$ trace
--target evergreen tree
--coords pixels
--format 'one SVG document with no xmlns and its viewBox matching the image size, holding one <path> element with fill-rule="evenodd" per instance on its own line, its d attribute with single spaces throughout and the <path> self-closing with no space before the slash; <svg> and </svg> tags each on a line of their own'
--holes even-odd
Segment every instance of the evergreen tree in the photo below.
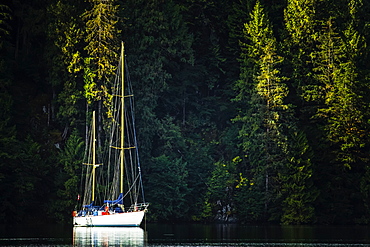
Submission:
<svg viewBox="0 0 370 247">
<path fill-rule="evenodd" d="M 56 100 L 58 104 L 56 105 L 57 117 L 62 126 L 65 126 L 63 137 L 65 138 L 70 127 L 77 126 L 80 128 L 84 126 L 84 112 L 85 110 L 83 98 L 83 83 L 84 63 L 81 52 L 82 48 L 82 42 L 84 33 L 82 27 L 82 22 L 79 17 L 82 13 L 81 10 L 83 6 L 74 1 L 57 1 L 49 5 L 48 10 L 49 20 L 49 26 L 47 34 L 48 42 L 48 48 L 46 58 L 50 66 L 48 78 L 57 93 Z"/>
<path fill-rule="evenodd" d="M 286 149 L 286 138 L 282 132 L 282 119 L 284 119 L 284 113 L 289 107 L 283 102 L 289 91 L 284 83 L 282 83 L 283 79 L 279 74 L 279 65 L 282 61 L 282 57 L 277 54 L 277 43 L 268 19 L 260 2 L 258 0 L 251 14 L 251 21 L 245 24 L 244 34 L 248 42 L 243 44 L 244 51 L 241 78 L 236 85 L 239 90 L 239 94 L 235 100 L 239 101 L 243 100 L 243 105 L 240 114 L 234 120 L 243 122 L 243 126 L 240 132 L 243 151 L 248 154 L 248 170 L 250 170 L 253 177 L 247 179 L 254 179 L 256 184 L 255 188 L 259 188 L 263 187 L 265 214 L 269 208 L 271 201 L 275 199 L 273 194 L 276 172 L 282 165 L 284 157 L 282 151 Z M 257 159 L 257 153 L 260 154 Z M 248 101 L 244 101 L 245 97 Z"/>
<path fill-rule="evenodd" d="M 151 213 L 149 216 L 152 221 L 170 221 L 183 219 L 184 220 L 188 210 L 189 210 L 188 201 L 185 199 L 189 192 L 186 182 L 188 174 L 187 172 L 186 163 L 180 158 L 175 160 L 165 155 L 152 158 L 152 164 L 147 170 L 149 174 L 151 174 L 146 184 L 148 191 L 147 189 L 148 200 L 151 200 Z"/>
<path fill-rule="evenodd" d="M 233 162 L 227 163 L 223 163 L 219 162 L 215 163 L 215 167 L 211 175 L 207 184 L 206 205 L 204 211 L 212 210 L 212 216 L 211 220 L 219 221 L 224 222 L 234 221 L 236 219 L 235 214 L 235 202 L 234 202 L 236 182 L 239 180 L 236 174 L 236 165 L 240 160 L 239 156 L 232 161 Z M 209 219 L 211 215 L 204 215 Z"/>
<path fill-rule="evenodd" d="M 4 36 L 9 35 L 9 21 L 11 18 L 9 6 L 2 4 L 0 4 L 0 38 L 1 42 L 3 41 L 4 37 Z"/>
<path fill-rule="evenodd" d="M 188 159 L 185 141 L 186 137 L 180 127 L 184 117 L 188 118 L 188 107 L 187 84 L 191 78 L 189 67 L 193 62 L 192 37 L 188 32 L 181 14 L 180 6 L 172 1 L 126 1 L 124 7 L 123 14 L 127 19 L 127 28 L 124 33 L 127 50 L 127 57 L 130 75 L 136 100 L 137 123 L 142 162 L 146 164 L 144 168 L 144 178 L 149 184 L 153 174 L 149 172 L 162 169 L 162 164 L 169 162 L 174 162 L 174 170 L 183 170 L 188 172 L 188 166 L 193 165 Z M 170 209 L 164 216 L 163 220 L 182 217 L 188 213 L 186 206 L 180 214 Z M 160 205 L 166 207 L 161 201 L 161 197 L 151 196 L 149 191 L 147 199 L 154 205 Z M 153 206 L 153 215 L 160 215 L 160 206 Z M 180 204 L 185 200 L 184 196 L 190 196 L 186 190 L 178 197 L 181 197 Z M 158 180 L 158 187 L 163 182 L 163 186 L 167 186 L 165 180 Z M 188 189 L 187 185 L 192 183 L 185 182 L 184 188 Z M 147 186 L 150 191 L 156 194 L 150 187 L 155 187 Z M 185 176 L 184 179 L 188 179 L 192 176 Z M 193 201 L 198 198 L 190 197 Z"/>
<path fill-rule="evenodd" d="M 85 22 L 86 27 L 85 48 L 87 55 L 85 59 L 84 80 L 84 95 L 87 101 L 87 111 L 89 111 L 89 105 L 96 101 L 98 105 L 92 107 L 97 110 L 97 145 L 101 148 L 103 141 L 103 134 L 104 122 L 103 115 L 106 111 L 109 117 L 112 113 L 109 112 L 112 96 L 110 92 L 113 83 L 109 83 L 112 79 L 117 67 L 118 56 L 117 52 L 120 48 L 118 36 L 120 32 L 117 27 L 118 23 L 118 6 L 115 0 L 91 0 L 91 8 L 82 14 L 82 18 Z M 102 105 L 106 106 L 103 111 Z"/>
<path fill-rule="evenodd" d="M 179 78 L 177 74 L 181 74 L 185 66 L 192 63 L 192 51 L 190 47 L 192 43 L 192 37 L 188 33 L 180 12 L 180 7 L 172 1 L 127 1 L 124 6 L 123 14 L 127 19 L 127 25 L 124 34 L 127 47 L 127 55 L 129 68 L 136 98 L 138 114 L 137 114 L 140 133 L 139 139 L 142 147 L 142 152 L 145 160 L 150 158 L 151 154 L 156 155 L 155 146 L 156 133 L 160 124 L 158 117 L 166 117 L 168 112 L 173 116 L 176 114 L 182 114 L 182 107 L 184 96 L 183 84 L 186 79 Z M 170 86 L 177 90 L 167 92 Z M 178 104 L 180 104 L 180 113 L 179 111 Z M 175 104 L 174 109 L 171 107 Z"/>
<path fill-rule="evenodd" d="M 229 99 L 232 94 L 232 84 L 238 76 L 238 69 L 236 57 L 240 54 L 230 53 L 228 43 L 228 28 L 226 20 L 231 10 L 231 6 L 219 0 L 203 1 L 186 0 L 181 2 L 182 14 L 188 29 L 192 36 L 193 63 L 184 67 L 180 73 L 175 73 L 175 81 L 181 82 L 180 90 L 172 84 L 168 91 L 167 102 L 175 102 L 174 98 L 176 91 L 185 93 L 178 98 L 176 112 L 171 111 L 170 114 L 175 113 L 177 122 L 181 129 L 187 145 L 187 152 L 182 152 L 188 163 L 189 169 L 189 184 L 192 190 L 196 191 L 199 197 L 189 196 L 189 202 L 193 203 L 191 215 L 195 220 L 202 217 L 199 208 L 203 208 L 207 199 L 205 186 L 217 161 L 231 159 L 235 151 L 233 142 L 227 142 L 223 140 L 232 140 L 230 133 L 235 134 L 235 131 L 229 131 L 231 117 L 235 115 L 235 111 L 230 105 Z"/>
<path fill-rule="evenodd" d="M 320 86 L 321 92 L 319 92 L 320 105 L 317 112 L 316 117 L 323 120 L 323 126 L 324 140 L 327 144 L 329 153 L 332 158 L 330 164 L 326 164 L 326 170 L 336 177 L 325 178 L 325 192 L 329 194 L 330 201 L 327 205 L 325 200 L 321 202 L 329 207 L 335 201 L 335 208 L 355 218 L 357 213 L 353 208 L 353 204 L 358 204 L 359 192 L 356 188 L 360 185 L 352 187 L 347 184 L 358 184 L 358 175 L 365 172 L 362 164 L 367 158 L 367 137 L 368 125 L 366 121 L 368 112 L 366 104 L 363 100 L 365 91 L 364 85 L 359 78 L 358 62 L 365 47 L 364 40 L 357 30 L 356 23 L 356 12 L 361 3 L 357 1 L 348 1 L 348 20 L 344 26 L 331 16 L 322 25 L 323 29 L 319 41 L 319 50 L 315 59 L 315 70 Z M 337 212 L 326 207 L 325 215 L 331 215 L 336 221 L 345 222 L 349 219 L 338 216 Z"/>
<path fill-rule="evenodd" d="M 85 40 L 87 44 L 85 48 L 89 61 L 86 66 L 90 67 L 90 73 L 84 75 L 90 79 L 85 78 L 85 96 L 90 103 L 93 101 L 103 100 L 105 105 L 109 105 L 110 99 L 108 90 L 109 88 L 108 82 L 109 82 L 116 69 L 117 57 L 118 57 L 117 52 L 119 49 L 118 37 L 119 31 L 117 28 L 118 18 L 118 6 L 115 0 L 91 0 L 91 9 L 86 11 L 82 16 L 82 17 L 86 24 L 86 36 Z"/>
<path fill-rule="evenodd" d="M 351 168 L 351 163 L 361 164 L 363 160 L 368 160 L 367 148 L 364 147 L 368 145 L 367 135 L 368 127 L 366 120 L 369 113 L 363 99 L 366 95 L 365 88 L 359 76 L 358 62 L 361 58 L 366 46 L 364 38 L 358 31 L 358 21 L 357 12 L 362 6 L 362 1 L 352 0 L 348 2 L 348 20 L 341 40 L 340 49 L 344 54 L 338 54 L 341 60 L 339 66 L 340 74 L 334 76 L 334 94 L 329 94 L 334 97 L 326 101 L 330 106 L 325 112 L 329 113 L 329 124 L 328 129 L 330 141 L 339 145 L 338 151 L 336 155 L 338 160 L 345 166 Z"/>
<path fill-rule="evenodd" d="M 62 222 L 66 221 L 66 217 L 63 216 L 67 212 L 72 212 L 72 210 L 76 210 L 79 195 L 82 194 L 80 181 L 81 179 L 81 175 L 83 159 L 84 143 L 76 130 L 74 130 L 66 142 L 65 145 L 58 155 L 58 163 L 63 164 L 63 171 L 56 178 L 55 183 L 55 187 L 57 188 L 56 195 L 52 198 L 56 201 L 50 204 L 49 209 L 49 214 L 54 218 Z"/>
<path fill-rule="evenodd" d="M 316 50 L 316 40 L 317 18 L 315 9 L 317 8 L 315 1 L 305 0 L 289 0 L 284 12 L 284 17 L 285 29 L 287 36 L 283 45 L 286 50 L 287 62 L 286 72 L 290 75 L 289 81 L 290 91 L 287 101 L 296 106 L 294 114 L 297 118 L 294 125 L 290 129 L 288 135 L 288 145 L 287 160 L 285 170 L 279 173 L 282 186 L 282 200 L 283 214 L 280 222 L 287 224 L 297 224 L 308 223 L 312 221 L 314 217 L 314 212 L 313 203 L 317 197 L 317 191 L 313 185 L 313 168 L 312 163 L 314 156 L 306 133 L 313 133 L 313 124 L 311 117 L 314 113 L 315 106 L 306 101 L 307 92 L 314 88 L 316 82 L 313 77 L 312 69 L 311 54 Z"/>
<path fill-rule="evenodd" d="M 303 131 L 291 133 L 289 140 L 286 165 L 284 169 L 278 172 L 279 180 L 281 184 L 282 202 L 282 209 L 283 213 L 280 220 L 284 224 L 302 224 L 313 223 L 315 215 L 314 203 L 318 196 L 318 190 L 314 187 L 313 180 L 313 175 L 312 161 L 313 155 L 312 150 L 309 145 L 305 133 Z"/>
<path fill-rule="evenodd" d="M 287 64 L 286 73 L 289 73 L 290 81 L 290 90 L 289 101 L 298 106 L 296 109 L 296 114 L 303 123 L 310 122 L 310 118 L 313 114 L 313 106 L 309 104 L 305 100 L 306 93 L 315 85 L 315 81 L 313 77 L 312 69 L 311 54 L 316 50 L 317 28 L 316 4 L 315 1 L 307 0 L 289 0 L 286 8 L 284 12 L 284 17 L 285 29 L 287 37 L 284 43 L 287 58 L 286 62 Z"/>
</svg>

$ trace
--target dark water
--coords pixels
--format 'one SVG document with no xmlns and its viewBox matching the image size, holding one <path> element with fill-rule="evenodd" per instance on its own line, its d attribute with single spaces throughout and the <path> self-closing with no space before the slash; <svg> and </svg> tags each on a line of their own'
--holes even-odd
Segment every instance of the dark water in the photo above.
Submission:
<svg viewBox="0 0 370 247">
<path fill-rule="evenodd" d="M 142 227 L 118 228 L 110 228 L 100 227 L 92 228 L 51 225 L 13 226 L 0 225 L 0 246 L 146 246 L 150 247 L 155 246 L 268 246 L 326 246 L 330 247 L 337 246 L 370 246 L 370 227 L 360 226 L 251 226 L 228 224 L 214 224 L 210 225 L 196 224 L 148 224 Z"/>
</svg>

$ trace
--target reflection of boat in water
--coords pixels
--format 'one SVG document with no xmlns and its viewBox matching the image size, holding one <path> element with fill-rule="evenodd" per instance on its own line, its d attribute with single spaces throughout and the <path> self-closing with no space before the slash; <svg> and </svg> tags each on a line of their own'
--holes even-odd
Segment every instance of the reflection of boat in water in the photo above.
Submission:
<svg viewBox="0 0 370 247">
<path fill-rule="evenodd" d="M 76 246 L 133 246 L 131 247 L 140 246 L 144 246 L 146 241 L 145 240 L 144 230 L 139 227 L 73 227 L 73 245 Z"/>
</svg>

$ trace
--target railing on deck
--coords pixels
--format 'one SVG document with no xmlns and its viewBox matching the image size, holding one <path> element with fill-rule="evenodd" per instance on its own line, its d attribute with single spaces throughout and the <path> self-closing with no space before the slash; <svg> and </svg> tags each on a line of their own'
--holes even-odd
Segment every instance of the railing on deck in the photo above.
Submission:
<svg viewBox="0 0 370 247">
<path fill-rule="evenodd" d="M 142 211 L 147 209 L 149 205 L 149 203 L 140 203 L 138 204 L 134 204 L 129 207 L 127 211 L 129 212 Z"/>
</svg>

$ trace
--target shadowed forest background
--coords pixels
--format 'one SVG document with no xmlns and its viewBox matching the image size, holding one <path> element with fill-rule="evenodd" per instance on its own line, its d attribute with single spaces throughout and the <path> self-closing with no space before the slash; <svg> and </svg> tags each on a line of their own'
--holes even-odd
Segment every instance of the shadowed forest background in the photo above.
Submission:
<svg viewBox="0 0 370 247">
<path fill-rule="evenodd" d="M 104 116 L 99 120 L 99 143 L 105 143 L 106 109 L 111 98 L 109 83 L 115 71 L 121 40 L 125 43 L 129 71 L 135 94 L 137 127 L 146 198 L 151 203 L 148 221 L 211 221 L 251 223 L 273 222 L 287 224 L 368 224 L 370 219 L 370 173 L 369 146 L 370 110 L 369 23 L 370 2 L 366 0 L 143 0 L 31 0 L 11 0 L 0 4 L 0 222 L 69 222 L 81 190 L 81 174 L 85 148 L 86 130 L 93 109 Z"/>
</svg>

